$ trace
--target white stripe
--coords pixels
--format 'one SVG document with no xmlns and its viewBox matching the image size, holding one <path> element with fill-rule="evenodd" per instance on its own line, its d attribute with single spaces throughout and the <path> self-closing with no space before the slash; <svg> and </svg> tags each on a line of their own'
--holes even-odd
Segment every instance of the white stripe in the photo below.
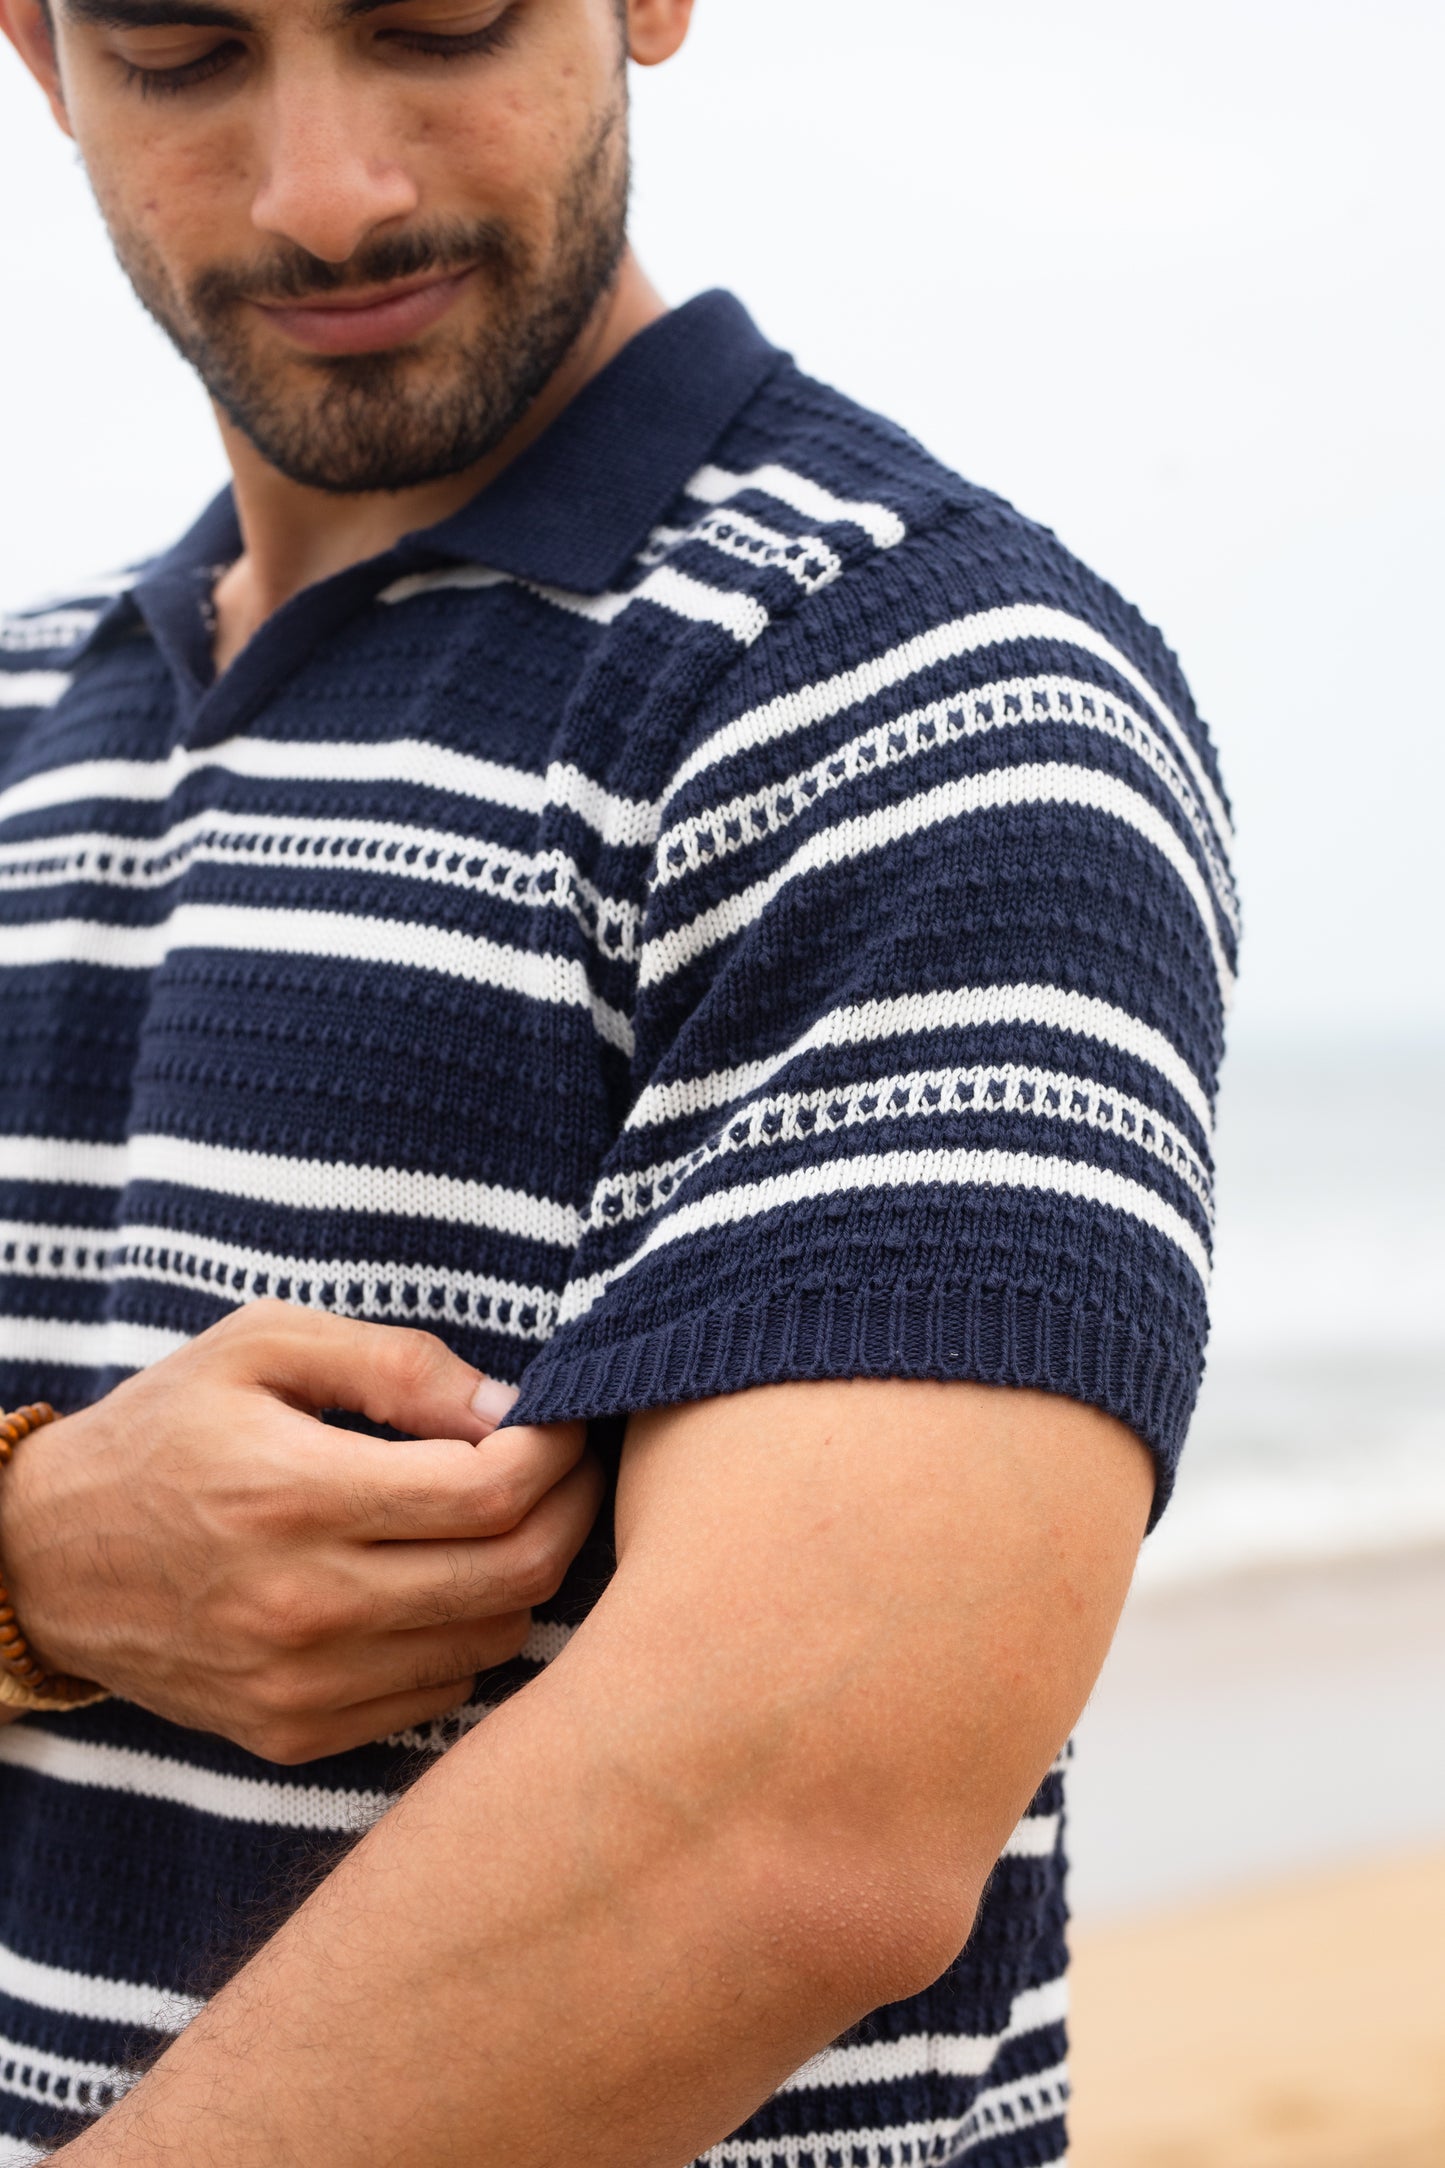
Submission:
<svg viewBox="0 0 1445 2168">
<path fill-rule="evenodd" d="M 1009 1062 L 871 1077 L 755 1100 L 728 1117 L 726 1124 L 684 1155 L 606 1179 L 594 1191 L 588 1222 L 595 1231 L 663 1211 L 683 1185 L 721 1157 L 820 1138 L 877 1122 L 1002 1114 L 1080 1126 L 1117 1138 L 1150 1156 L 1187 1184 L 1208 1221 L 1213 1217 L 1211 1174 L 1185 1137 L 1150 1106 L 1094 1079 Z"/>
<path fill-rule="evenodd" d="M 270 909 L 250 906 L 185 903 L 154 925 L 130 926 L 80 919 L 60 919 L 6 927 L 3 961 L 8 969 L 75 962 L 116 970 L 151 970 L 180 950 L 205 948 L 350 961 L 421 970 L 499 988 L 535 1001 L 588 1009 L 600 1037 L 626 1053 L 632 1050 L 630 1019 L 596 993 L 580 960 L 510 946 L 436 925 L 331 912 Z"/>
<path fill-rule="evenodd" d="M 39 2008 L 76 2017 L 172 2033 L 179 2032 L 203 2007 L 201 2000 L 159 1987 L 75 1972 L 38 1962 L 0 1944 L 0 1992 Z"/>
<path fill-rule="evenodd" d="M 548 768 L 545 784 L 547 802 L 567 808 L 595 830 L 608 847 L 632 847 L 652 844 L 657 834 L 657 812 L 655 806 L 615 794 L 570 764 L 554 763 Z"/>
<path fill-rule="evenodd" d="M 644 946 L 640 960 L 639 987 L 658 984 L 695 958 L 754 923 L 782 888 L 807 873 L 838 865 L 957 817 L 1024 805 L 1068 805 L 1095 811 L 1127 824 L 1153 846 L 1175 872 L 1195 905 L 1208 941 L 1225 1007 L 1233 992 L 1233 972 L 1224 951 L 1209 890 L 1192 854 L 1168 820 L 1141 796 L 1112 775 L 1062 762 L 1006 766 L 955 778 L 928 791 L 880 807 L 814 833 L 772 873 Z"/>
<path fill-rule="evenodd" d="M 736 1225 L 770 1211 L 852 1191 L 934 1185 L 1013 1189 L 1065 1196 L 1124 1213 L 1159 1232 L 1182 1252 L 1207 1290 L 1211 1268 L 1203 1243 L 1188 1222 L 1152 1189 L 1109 1170 L 1047 1156 L 1015 1152 L 954 1148 L 945 1150 L 861 1155 L 805 1166 L 674 1206 L 627 1258 L 610 1269 L 570 1283 L 563 1296 L 559 1319 L 565 1324 L 588 1312 L 609 1288 L 662 1246 L 717 1227 Z"/>
<path fill-rule="evenodd" d="M 820 2168 L 831 2151 L 849 2168 L 899 2168 L 902 2145 L 910 2145 L 917 2164 L 955 2163 L 982 2141 L 1032 2128 L 1064 2115 L 1070 2095 L 1067 2064 L 1060 2063 L 1036 2075 L 982 2090 L 964 2116 L 903 2123 L 885 2127 L 846 2127 L 755 2139 L 728 2139 L 700 2154 L 692 2168 L 746 2168 L 766 2162 L 768 2168 Z"/>
<path fill-rule="evenodd" d="M 385 1794 L 230 1775 L 137 1750 L 77 1739 L 24 1724 L 0 1729 L 0 1761 L 56 1782 L 183 1806 L 227 1821 L 280 1828 L 355 1833 L 370 1826 L 392 1803 Z"/>
<path fill-rule="evenodd" d="M 174 824 L 153 838 L 92 831 L 0 844 L 0 890 L 30 890 L 79 882 L 131 891 L 155 890 L 176 881 L 192 864 L 241 864 L 263 872 L 367 873 L 489 896 L 522 908 L 563 910 L 580 924 L 603 955 L 626 961 L 634 954 L 640 906 L 604 895 L 562 851 L 526 852 L 452 831 L 387 822 L 227 813 L 211 809 Z M 575 770 L 557 770 L 559 781 L 581 800 L 591 790 L 593 811 L 606 795 Z"/>
<path fill-rule="evenodd" d="M 0 821 L 61 804 L 91 800 L 162 803 L 187 779 L 212 768 L 252 781 L 306 781 L 348 785 L 359 782 L 407 784 L 536 813 L 546 800 L 543 777 L 422 740 L 402 739 L 373 743 L 286 741 L 247 736 L 198 749 L 180 746 L 162 761 L 97 760 L 44 770 L 0 792 Z"/>
<path fill-rule="evenodd" d="M 908 995 L 842 1007 L 829 1012 L 781 1052 L 750 1064 L 646 1087 L 627 1118 L 627 1128 L 663 1125 L 723 1107 L 761 1088 L 795 1060 L 818 1048 L 860 1044 L 892 1037 L 1019 1024 L 1034 1026 L 1107 1044 L 1152 1068 L 1173 1087 L 1198 1120 L 1206 1139 L 1214 1133 L 1210 1099 L 1193 1071 L 1166 1036 L 1111 1003 L 1058 987 L 1024 984 L 1004 987 L 968 987 Z"/>
<path fill-rule="evenodd" d="M 650 602 L 690 621 L 716 624 L 743 645 L 752 645 L 771 622 L 767 610 L 753 597 L 737 591 L 717 589 L 666 564 L 650 573 L 627 598 Z"/>
<path fill-rule="evenodd" d="M 1224 850 L 1235 840 L 1231 818 L 1189 734 L 1157 689 L 1129 657 L 1090 625 L 1061 612 L 1045 612 L 1053 626 L 1035 636 L 1063 641 L 1097 657 L 1109 666 L 1145 700 L 1174 743 L 1176 751 L 1188 766 L 1199 795 L 1207 809 Z"/>
<path fill-rule="evenodd" d="M 1208 868 L 1218 902 L 1233 931 L 1238 932 L 1238 908 L 1231 875 L 1187 777 L 1161 738 L 1130 706 L 1082 680 L 1053 674 L 993 681 L 878 724 L 805 768 L 680 821 L 659 838 L 654 886 L 661 887 L 751 847 L 791 825 L 835 791 L 911 760 L 926 758 L 943 746 L 998 731 L 1051 725 L 1086 730 L 1120 743 L 1154 771 L 1187 822 Z"/>
<path fill-rule="evenodd" d="M 55 1364 L 82 1369 L 133 1371 L 144 1369 L 188 1344 L 189 1335 L 110 1318 L 90 1323 L 62 1320 L 0 1315 L 0 1360 L 34 1364 Z"/>
<path fill-rule="evenodd" d="M 119 1189 L 125 1182 L 128 1163 L 126 1145 L 57 1138 L 6 1135 L 0 1135 L 0 1180 Z"/>
<path fill-rule="evenodd" d="M 956 2078 L 971 2078 L 986 2075 L 1003 2045 L 1033 2032 L 1063 2023 L 1069 2011 L 1068 1981 L 1063 1976 L 1045 1985 L 1024 1991 L 1014 1998 L 1008 2024 L 994 2035 L 916 2034 L 828 2050 L 814 2057 L 778 2090 L 785 2093 L 841 2086 L 883 2085 L 934 2073 Z"/>
<path fill-rule="evenodd" d="M 816 2165 L 830 2148 L 851 2165 L 861 2160 L 866 2168 L 882 2168 L 885 2158 L 897 2167 L 900 2143 L 911 2144 L 917 2160 L 955 2158 L 985 2138 L 1026 2129 L 1063 2115 L 1069 2098 L 1068 2069 L 1061 2063 L 1030 2078 L 1018 2079 L 980 2092 L 963 2118 L 937 2119 L 879 2128 L 853 2128 L 769 2138 L 762 2149 L 769 2161 L 782 2160 L 788 2168 Z M 90 2105 L 98 2109 L 122 2094 L 133 2079 L 116 2067 L 44 2054 L 9 2040 L 0 2040 L 0 2088 L 21 2097 L 55 2104 L 57 2080 L 67 2080 L 73 2105 L 78 2084 L 90 2088 Z M 758 2142 L 728 2140 L 698 2157 L 697 2168 L 740 2168 L 760 2151 Z M 0 2147 L 16 2147 L 12 2152 L 0 2151 L 0 2162 L 27 2163 L 42 2156 L 16 2141 L 0 2140 Z M 932 2036 L 940 2047 L 946 2046 L 948 2035 Z"/>
<path fill-rule="evenodd" d="M 1171 737 L 1226 849 L 1233 833 L 1222 802 L 1186 732 L 1154 688 L 1131 661 L 1084 620 L 1042 605 L 1012 605 L 979 613 L 938 626 L 839 674 L 781 695 L 722 726 L 690 754 L 675 773 L 662 802 L 664 808 L 695 775 L 743 751 L 821 723 L 941 663 L 995 645 L 1024 640 L 1051 640 L 1095 655 L 1138 691 Z"/>
<path fill-rule="evenodd" d="M 493 589 L 505 585 L 521 584 L 496 568 L 475 564 L 460 564 L 401 578 L 379 592 L 376 600 L 387 606 L 403 605 L 411 600 L 437 592 Z"/>
<path fill-rule="evenodd" d="M 541 1344 L 555 1329 L 558 1296 L 551 1289 L 425 1264 L 277 1254 L 153 1226 L 127 1224 L 103 1231 L 0 1219 L 0 1268 L 7 1276 L 92 1285 L 134 1282 L 182 1287 L 238 1305 L 274 1296 L 336 1315 L 421 1325 L 481 1323 L 504 1336 Z M 320 1289 L 332 1286 L 333 1300 L 322 1302 Z"/>
<path fill-rule="evenodd" d="M 878 502 L 842 499 L 814 481 L 779 464 L 769 463 L 745 473 L 733 473 L 709 463 L 696 472 L 685 486 L 687 495 L 712 505 L 721 505 L 748 491 L 766 495 L 807 517 L 824 523 L 835 522 L 859 526 L 880 547 L 894 547 L 908 532 L 896 512 Z"/>
<path fill-rule="evenodd" d="M 405 603 L 422 595 L 458 589 L 485 589 L 504 584 L 515 585 L 567 613 L 605 626 L 613 623 L 636 602 L 647 602 L 690 621 L 716 623 L 744 644 L 751 644 L 769 623 L 768 613 L 755 599 L 735 591 L 719 589 L 663 565 L 630 589 L 588 594 L 543 583 L 516 579 L 487 567 L 459 566 L 431 573 L 409 576 L 383 591 L 378 599 L 387 604 Z"/>
<path fill-rule="evenodd" d="M 130 1182 L 156 1182 L 217 1192 L 306 1211 L 337 1211 L 439 1220 L 495 1230 L 543 1244 L 572 1250 L 580 1239 L 584 1223 L 577 1209 L 519 1190 L 479 1181 L 400 1168 L 300 1159 L 235 1149 L 161 1135 L 138 1135 L 129 1141 L 127 1172 Z"/>
<path fill-rule="evenodd" d="M 782 572 L 807 594 L 818 592 L 842 574 L 842 561 L 817 534 L 790 536 L 730 507 L 713 509 L 687 528 L 655 527 L 639 557 L 644 564 L 664 562 L 668 556 L 690 545 L 708 547 L 733 560 Z"/>
<path fill-rule="evenodd" d="M 20 672 L 0 672 L 0 709 L 43 708 L 54 706 L 66 691 L 71 681 L 69 673 L 51 670 L 32 670 Z M 6 794 L 0 797 L 0 818 L 3 812 Z"/>
<path fill-rule="evenodd" d="M 1061 1817 L 1057 1814 L 1026 1815 L 1016 1826 L 1005 1845 L 1000 1856 L 1004 1858 L 1034 1858 L 1051 1856 L 1057 1846 Z"/>
<path fill-rule="evenodd" d="M 110 2106 L 134 2081 L 116 2066 L 73 2059 L 0 2037 L 0 2091 L 54 2107 L 87 2107 L 95 2111 Z M 78 2088 L 87 2088 L 86 2094 L 77 2099 Z M 22 2153 L 20 2159 L 36 2158 L 34 2154 Z"/>
<path fill-rule="evenodd" d="M 0 653 L 29 653 L 78 645 L 93 629 L 102 614 L 100 610 L 67 606 L 27 615 L 0 618 Z"/>
<path fill-rule="evenodd" d="M 178 748 L 162 762 L 93 761 L 45 770 L 0 793 L 0 821 L 63 804 L 99 801 L 154 803 L 165 802 L 186 779 L 212 768 L 252 781 L 291 781 L 349 785 L 362 782 L 405 784 L 537 815 L 550 803 L 566 805 L 600 833 L 605 842 L 652 842 L 657 832 L 657 808 L 613 794 L 571 767 L 556 764 L 546 777 L 423 740 L 401 739 L 375 743 L 291 741 L 241 737 L 202 749 Z"/>
<path fill-rule="evenodd" d="M 60 1139 L 0 1137 L 0 1180 L 64 1182 L 118 1189 L 129 1183 L 153 1182 L 243 1197 L 305 1211 L 339 1211 L 434 1219 L 493 1229 L 570 1250 L 580 1241 L 585 1223 L 580 1211 L 531 1193 L 452 1176 L 403 1169 L 271 1155 L 143 1132 L 122 1145 L 91 1145 Z"/>
</svg>

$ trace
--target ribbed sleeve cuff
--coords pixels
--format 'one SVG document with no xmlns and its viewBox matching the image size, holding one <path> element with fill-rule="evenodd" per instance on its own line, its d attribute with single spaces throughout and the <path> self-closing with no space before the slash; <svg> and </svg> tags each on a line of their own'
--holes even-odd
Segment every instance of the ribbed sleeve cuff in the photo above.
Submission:
<svg viewBox="0 0 1445 2168">
<path fill-rule="evenodd" d="M 616 1416 L 783 1381 L 889 1377 L 981 1382 L 1053 1391 L 1107 1411 L 1135 1430 L 1154 1456 L 1157 1474 L 1151 1529 L 1167 1504 L 1196 1393 L 1201 1351 L 1194 1345 L 1166 1348 L 1124 1317 L 1096 1307 L 1080 1308 L 1032 1291 L 969 1285 L 931 1290 L 799 1290 L 743 1306 L 713 1306 L 620 1339 L 591 1346 L 567 1333 L 538 1355 L 524 1376 L 509 1425 Z"/>
</svg>

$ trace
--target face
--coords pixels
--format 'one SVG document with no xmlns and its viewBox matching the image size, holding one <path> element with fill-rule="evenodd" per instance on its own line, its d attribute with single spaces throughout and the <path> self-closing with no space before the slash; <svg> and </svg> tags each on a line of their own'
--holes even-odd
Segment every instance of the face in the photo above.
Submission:
<svg viewBox="0 0 1445 2168">
<path fill-rule="evenodd" d="M 214 399 L 269 463 L 296 482 L 331 492 L 395 491 L 458 473 L 482 460 L 512 428 L 573 348 L 613 281 L 624 246 L 627 187 L 626 32 L 615 0 L 106 0 L 53 0 L 60 97 L 120 259 L 143 303 L 202 377 Z"/>
</svg>

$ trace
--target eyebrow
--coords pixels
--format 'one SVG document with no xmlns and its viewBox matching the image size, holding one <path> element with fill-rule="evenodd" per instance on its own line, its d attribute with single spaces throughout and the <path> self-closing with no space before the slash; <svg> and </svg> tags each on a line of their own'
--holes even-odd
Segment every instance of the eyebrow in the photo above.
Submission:
<svg viewBox="0 0 1445 2168">
<path fill-rule="evenodd" d="M 63 0 L 64 11 L 71 21 L 99 28 L 126 29 L 161 27 L 197 27 L 247 31 L 256 26 L 244 12 L 206 0 Z M 405 4 L 405 0 L 334 0 L 333 13 L 343 22 L 359 19 L 382 9 Z"/>
<path fill-rule="evenodd" d="M 357 19 L 385 8 L 406 4 L 406 0 L 334 0 L 333 12 L 344 22 Z"/>
<path fill-rule="evenodd" d="M 210 27 L 243 31 L 254 26 L 245 15 L 233 9 L 213 4 L 211 0 L 63 0 L 65 14 L 70 21 L 107 29 L 129 29 L 159 27 Z"/>
</svg>

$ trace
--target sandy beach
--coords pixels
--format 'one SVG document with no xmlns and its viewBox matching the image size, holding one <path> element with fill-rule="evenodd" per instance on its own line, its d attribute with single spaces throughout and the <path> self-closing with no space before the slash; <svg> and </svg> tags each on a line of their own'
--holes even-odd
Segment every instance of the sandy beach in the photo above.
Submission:
<svg viewBox="0 0 1445 2168">
<path fill-rule="evenodd" d="M 1105 1674 L 1081 1726 L 1070 1803 L 1075 1903 L 1073 2168 L 1445 2168 L 1445 1553 L 1426 1548 L 1141 1591 L 1131 1600 Z"/>
<path fill-rule="evenodd" d="M 1445 1849 L 1222 1900 L 1156 1918 L 1079 1933 L 1075 1960 L 1073 2168 L 1443 2168 L 1445 2143 Z"/>
</svg>

